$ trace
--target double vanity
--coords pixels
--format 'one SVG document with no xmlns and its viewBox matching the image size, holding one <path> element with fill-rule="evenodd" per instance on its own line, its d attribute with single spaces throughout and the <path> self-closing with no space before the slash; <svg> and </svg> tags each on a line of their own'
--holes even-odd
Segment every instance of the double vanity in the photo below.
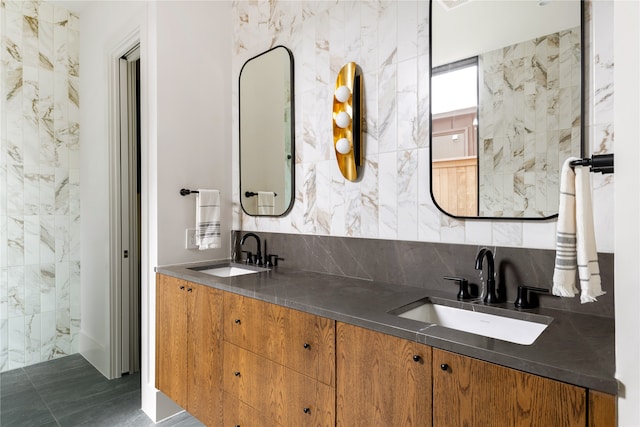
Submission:
<svg viewBox="0 0 640 427">
<path fill-rule="evenodd" d="M 615 425 L 615 395 L 618 387 L 614 378 L 613 319 L 553 309 L 515 310 L 512 304 L 485 304 L 479 301 L 458 301 L 448 292 L 325 274 L 280 266 L 267 269 L 241 264 L 223 262 L 157 267 L 156 360 L 156 387 L 207 425 L 258 426 L 314 425 L 331 426 L 392 426 L 527 425 L 600 426 Z"/>
</svg>

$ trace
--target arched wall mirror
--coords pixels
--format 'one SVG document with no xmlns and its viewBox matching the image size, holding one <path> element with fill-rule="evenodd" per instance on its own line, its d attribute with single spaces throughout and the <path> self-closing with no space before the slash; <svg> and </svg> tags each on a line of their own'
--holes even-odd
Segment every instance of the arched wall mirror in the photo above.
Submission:
<svg viewBox="0 0 640 427">
<path fill-rule="evenodd" d="M 436 206 L 448 215 L 461 218 L 544 219 L 557 215 L 559 195 L 559 173 L 565 160 L 572 156 L 583 157 L 583 1 L 576 0 L 432 0 L 430 17 L 431 45 L 431 193 Z"/>
<path fill-rule="evenodd" d="M 243 66 L 239 75 L 240 195 L 241 206 L 246 214 L 254 216 L 283 216 L 290 210 L 293 204 L 294 180 L 294 91 L 293 56 L 289 49 L 283 46 L 277 46 L 250 59 Z"/>
</svg>

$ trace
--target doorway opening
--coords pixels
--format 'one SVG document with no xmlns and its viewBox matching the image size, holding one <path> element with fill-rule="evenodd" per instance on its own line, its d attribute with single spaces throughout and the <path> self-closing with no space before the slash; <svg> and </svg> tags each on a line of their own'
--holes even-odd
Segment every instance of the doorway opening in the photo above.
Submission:
<svg viewBox="0 0 640 427">
<path fill-rule="evenodd" d="M 134 373 L 140 371 L 140 357 L 141 335 L 140 330 L 141 312 L 141 174 L 140 87 L 140 49 L 138 44 L 119 59 L 118 75 L 119 95 L 119 122 L 120 126 L 119 143 L 119 203 L 120 209 L 119 216 L 120 266 L 119 270 L 120 274 L 119 310 L 120 326 L 119 355 L 120 375 Z"/>
</svg>

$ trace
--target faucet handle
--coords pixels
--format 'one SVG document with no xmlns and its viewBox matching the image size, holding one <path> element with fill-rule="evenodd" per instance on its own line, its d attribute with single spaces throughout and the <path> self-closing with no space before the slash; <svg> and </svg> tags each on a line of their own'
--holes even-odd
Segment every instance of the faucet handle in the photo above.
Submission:
<svg viewBox="0 0 640 427">
<path fill-rule="evenodd" d="M 270 254 L 265 256 L 265 267 L 270 267 L 279 265 L 278 264 L 278 260 L 284 260 L 284 258 L 280 258 L 278 255 L 274 254 Z"/>
<path fill-rule="evenodd" d="M 469 292 L 468 287 L 468 281 L 466 278 L 451 276 L 445 276 L 444 279 L 454 281 L 459 287 L 459 291 L 457 295 L 457 300 L 467 300 L 472 298 Z"/>
<path fill-rule="evenodd" d="M 530 292 L 541 293 L 549 293 L 549 289 L 543 288 L 520 285 L 518 288 L 517 297 L 514 303 L 514 307 L 524 309 L 537 308 L 538 304 L 537 300 L 535 301 L 530 300 Z"/>
<path fill-rule="evenodd" d="M 251 251 L 242 251 L 242 253 L 246 253 L 247 255 L 246 260 L 245 258 L 245 263 L 248 264 L 253 264 L 253 255 Z"/>
</svg>

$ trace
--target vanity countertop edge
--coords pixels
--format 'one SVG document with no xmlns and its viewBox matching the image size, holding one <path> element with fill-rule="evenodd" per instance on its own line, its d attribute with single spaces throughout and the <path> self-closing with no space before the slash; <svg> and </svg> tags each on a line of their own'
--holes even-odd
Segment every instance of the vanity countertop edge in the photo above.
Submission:
<svg viewBox="0 0 640 427">
<path fill-rule="evenodd" d="M 155 267 L 158 273 L 309 313 L 428 345 L 434 347 L 537 375 L 615 395 L 618 393 L 618 384 L 615 378 L 614 319 L 551 309 L 538 308 L 530 312 L 552 317 L 553 321 L 532 345 L 522 345 L 454 330 L 436 325 L 430 325 L 393 315 L 388 312 L 426 296 L 435 296 L 450 299 L 456 298 L 437 290 L 437 284 L 423 288 L 377 282 L 335 275 L 277 267 L 265 272 L 231 277 L 217 277 L 191 269 L 200 266 L 229 263 L 223 260 Z M 505 303 L 502 307 L 507 308 L 514 305 Z"/>
</svg>

